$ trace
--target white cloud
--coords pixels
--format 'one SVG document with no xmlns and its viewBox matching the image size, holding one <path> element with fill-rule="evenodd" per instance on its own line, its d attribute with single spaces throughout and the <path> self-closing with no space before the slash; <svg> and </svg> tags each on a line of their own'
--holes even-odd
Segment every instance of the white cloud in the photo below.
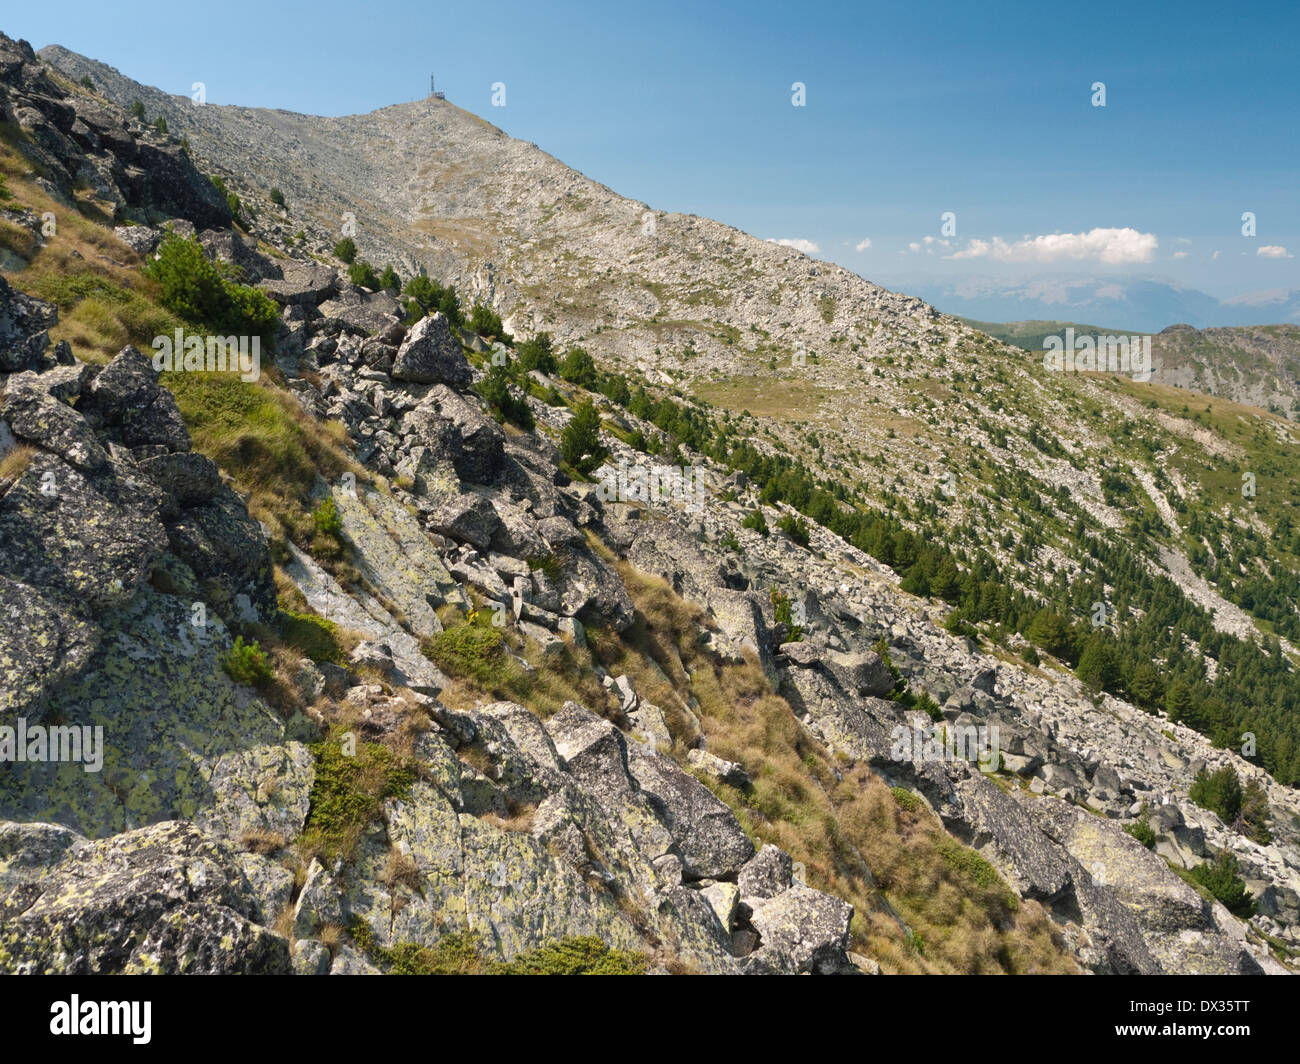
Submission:
<svg viewBox="0 0 1300 1064">
<path fill-rule="evenodd" d="M 872 246 L 872 242 L 870 238 L 866 237 L 855 246 L 855 251 L 862 252 L 868 249 Z"/>
<path fill-rule="evenodd" d="M 1220 254 L 1220 250 L 1215 250 L 1212 255 L 1212 261 L 1217 260 Z"/>
<path fill-rule="evenodd" d="M 1189 252 L 1185 251 L 1178 251 L 1173 253 L 1172 258 L 1175 259 L 1182 259 L 1188 257 Z"/>
<path fill-rule="evenodd" d="M 819 252 L 819 246 L 815 243 L 806 239 L 796 238 L 781 238 L 768 241 L 775 244 L 795 249 L 809 255 L 813 255 Z"/>
<path fill-rule="evenodd" d="M 1087 233 L 1060 233 L 1026 237 L 1010 243 L 996 236 L 990 241 L 972 239 L 966 248 L 947 257 L 953 259 L 991 258 L 998 261 L 1050 263 L 1068 261 L 1094 260 L 1107 264 L 1150 262 L 1159 243 L 1154 234 L 1139 232 L 1132 228 L 1095 228 Z"/>
<path fill-rule="evenodd" d="M 923 251 L 927 254 L 933 255 L 936 248 L 950 249 L 952 245 L 951 240 L 937 238 L 931 235 L 927 235 L 919 242 L 912 242 L 908 244 L 908 250 L 914 254 Z"/>
<path fill-rule="evenodd" d="M 1288 258 L 1292 257 L 1284 246 L 1272 245 L 1266 245 L 1258 248 L 1256 254 L 1259 256 L 1270 258 Z"/>
</svg>

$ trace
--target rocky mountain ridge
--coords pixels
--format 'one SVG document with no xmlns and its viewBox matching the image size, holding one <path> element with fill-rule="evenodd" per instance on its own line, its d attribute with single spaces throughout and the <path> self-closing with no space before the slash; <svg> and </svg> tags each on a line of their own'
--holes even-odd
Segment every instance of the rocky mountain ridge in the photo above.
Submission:
<svg viewBox="0 0 1300 1064">
<path fill-rule="evenodd" d="M 169 216 L 169 198 L 104 178 L 133 147 L 96 157 L 30 56 L 6 44 L 6 112 L 61 166 L 85 153 L 78 181 L 114 204 L 122 259 L 155 251 L 166 230 L 194 231 L 210 258 L 238 266 L 280 309 L 273 374 L 253 388 L 285 392 L 310 424 L 343 426 L 345 455 L 303 489 L 338 516 L 333 539 L 297 541 L 256 518 L 213 461 L 196 451 L 180 402 L 134 346 L 99 366 L 48 340 L 59 309 L 21 291 L 22 270 L 0 286 L 0 460 L 1 616 L 0 675 L 6 716 L 105 729 L 108 755 L 99 777 L 72 763 L 10 766 L 0 793 L 0 967 L 13 971 L 377 971 L 463 935 L 507 962 L 562 938 L 591 936 L 662 971 L 845 972 L 896 968 L 894 957 L 866 955 L 868 916 L 916 943 L 856 841 L 810 870 L 766 838 L 794 823 L 762 794 L 775 765 L 736 739 L 740 719 L 765 704 L 816 772 L 785 789 L 890 793 L 887 817 L 927 817 L 964 849 L 946 851 L 990 890 L 1008 892 L 1005 923 L 1042 912 L 1054 950 L 1041 969 L 1148 972 L 1285 972 L 1268 945 L 1300 946 L 1300 802 L 1259 768 L 1183 726 L 1094 691 L 1051 661 L 1033 669 L 989 644 L 942 630 L 936 602 L 904 592 L 894 570 L 813 522 L 806 545 L 747 526 L 756 511 L 772 525 L 796 512 L 700 452 L 679 450 L 708 486 L 698 506 L 653 497 L 621 502 L 572 474 L 556 445 L 585 397 L 599 406 L 610 468 L 658 464 L 626 439 L 664 435 L 653 422 L 538 370 L 539 394 L 521 393 L 536 429 L 503 425 L 476 392 L 492 365 L 490 345 L 436 313 L 408 326 L 393 296 L 363 289 L 263 224 L 259 244 L 194 210 Z M 237 633 L 267 632 L 290 609 L 355 637 L 344 658 L 294 656 L 289 693 L 240 682 L 225 669 Z M 1255 843 L 1186 798 L 1198 768 L 1228 765 L 1267 793 L 1274 841 Z M 879 353 L 898 335 L 950 351 L 960 336 L 918 302 L 832 278 L 857 315 L 881 314 Z M 1248 924 L 1177 875 L 1220 850 L 1235 854 L 1259 909 Z M 949 728 L 998 728 L 1000 752 L 991 770 L 898 744 L 899 733 L 941 740 Z M 353 783 L 350 765 L 382 780 L 370 815 L 341 835 L 326 814 Z M 572 683 L 543 705 L 485 696 L 501 675 Z M 815 334 L 825 290 L 801 288 L 790 336 Z M 514 269 L 475 290 L 509 309 L 506 284 L 523 288 L 531 275 Z M 936 708 L 914 724 L 902 688 L 930 696 Z M 730 685 L 723 714 L 702 685 L 714 671 Z M 74 210 L 77 190 L 41 174 L 42 188 Z M 1122 829 L 1142 818 L 1154 833 L 1154 852 Z M 831 886 L 858 883 L 867 914 Z M 686 643 L 663 642 L 676 614 Z"/>
</svg>

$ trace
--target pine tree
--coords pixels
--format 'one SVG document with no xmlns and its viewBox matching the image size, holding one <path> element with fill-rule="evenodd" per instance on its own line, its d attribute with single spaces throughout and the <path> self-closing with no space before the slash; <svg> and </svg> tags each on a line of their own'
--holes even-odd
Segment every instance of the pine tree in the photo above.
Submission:
<svg viewBox="0 0 1300 1064">
<path fill-rule="evenodd" d="M 565 461 L 580 473 L 588 474 L 600 466 L 608 455 L 608 451 L 599 443 L 599 432 L 601 421 L 599 413 L 589 400 L 579 405 L 561 435 L 560 450 Z"/>
</svg>

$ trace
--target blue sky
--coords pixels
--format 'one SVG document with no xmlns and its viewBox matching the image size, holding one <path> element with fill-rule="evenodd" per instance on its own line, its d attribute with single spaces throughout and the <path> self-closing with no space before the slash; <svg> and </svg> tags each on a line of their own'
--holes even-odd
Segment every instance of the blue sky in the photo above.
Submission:
<svg viewBox="0 0 1300 1064">
<path fill-rule="evenodd" d="M 1296 4 L 984 3 L 673 3 L 416 2 L 273 4 L 228 0 L 220 5 L 137 2 L 123 6 L 61 0 L 9 12 L 0 28 L 37 46 L 55 42 L 104 61 L 137 79 L 185 95 L 194 80 L 206 82 L 209 102 L 269 106 L 322 114 L 362 112 L 425 94 L 431 70 L 450 99 L 622 193 L 659 208 L 712 216 L 763 237 L 809 241 L 818 254 L 883 282 L 924 278 L 1040 276 L 1062 270 L 1102 277 L 1154 276 L 1223 296 L 1300 284 L 1300 138 L 1300 77 L 1294 65 L 1300 13 Z M 956 214 L 956 233 L 944 247 L 939 221 L 946 210 Z M 1256 213 L 1257 236 L 1241 235 L 1243 211 Z M 506 85 L 506 107 L 491 106 L 493 82 Z M 791 106 L 795 81 L 806 84 L 806 107 Z M 1106 108 L 1094 107 L 1092 84 L 1106 84 Z"/>
</svg>

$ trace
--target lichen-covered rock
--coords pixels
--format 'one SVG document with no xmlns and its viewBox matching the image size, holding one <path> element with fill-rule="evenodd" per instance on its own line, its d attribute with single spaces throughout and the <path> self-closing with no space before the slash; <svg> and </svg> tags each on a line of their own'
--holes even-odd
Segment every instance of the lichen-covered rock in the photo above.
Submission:
<svg viewBox="0 0 1300 1064">
<path fill-rule="evenodd" d="M 334 877 L 317 859 L 313 859 L 294 908 L 293 935 L 300 940 L 318 938 L 323 928 L 330 926 L 342 928 L 345 920 L 341 905 L 339 887 Z"/>
<path fill-rule="evenodd" d="M 418 640 L 403 628 L 376 597 L 361 591 L 354 597 L 346 592 L 333 577 L 308 556 L 291 546 L 292 561 L 285 565 L 285 572 L 303 594 L 314 612 L 340 626 L 356 630 L 389 647 L 396 669 L 393 680 L 419 693 L 435 695 L 446 686 L 447 679 L 423 654 Z"/>
<path fill-rule="evenodd" d="M 260 524 L 249 514 L 245 505 L 232 488 L 223 485 L 206 501 L 196 502 L 166 521 L 169 548 L 178 558 L 185 562 L 200 582 L 205 600 L 224 617 L 235 623 L 267 621 L 275 617 L 277 608 L 268 545 Z M 195 500 L 202 493 L 202 487 L 194 489 Z"/>
<path fill-rule="evenodd" d="M 723 637 L 716 649 L 725 656 L 738 661 L 750 657 L 756 657 L 768 678 L 774 685 L 780 680 L 770 653 L 770 638 L 759 597 L 755 593 L 716 586 L 707 591 L 701 600 L 706 604 Z"/>
<path fill-rule="evenodd" d="M 370 293 L 343 282 L 339 284 L 336 295 L 320 305 L 320 313 L 342 325 L 351 333 L 361 336 L 387 335 L 401 326 L 399 305 L 393 295 L 387 291 Z"/>
<path fill-rule="evenodd" d="M 53 305 L 15 290 L 0 276 L 0 372 L 9 373 L 36 368 L 49 343 L 48 331 L 57 321 L 57 308 Z"/>
<path fill-rule="evenodd" d="M 463 591 L 447 570 L 440 556 L 410 511 L 390 496 L 358 486 L 355 493 L 336 487 L 331 492 L 341 520 L 343 536 L 352 545 L 352 561 L 370 586 L 397 605 L 411 629 L 418 636 L 427 636 L 443 630 L 435 609 L 447 604 L 463 607 L 466 601 Z"/>
<path fill-rule="evenodd" d="M 48 695 L 48 716 L 67 726 L 102 730 L 102 766 L 95 772 L 74 761 L 11 763 L 0 777 L 0 815 L 9 819 L 55 821 L 97 838 L 167 819 L 202 819 L 212 829 L 234 837 L 251 828 L 278 831 L 290 836 L 300 830 L 313 769 L 300 747 L 285 744 L 285 722 L 250 691 L 231 682 L 220 663 L 232 640 L 220 619 L 210 614 L 203 626 L 195 626 L 191 603 L 143 587 L 104 622 L 102 640 L 83 668 Z"/>
<path fill-rule="evenodd" d="M 145 225 L 128 225 L 114 227 L 114 236 L 138 255 L 146 255 L 155 251 L 161 241 L 163 233 L 158 230 Z"/>
<path fill-rule="evenodd" d="M 496 511 L 488 498 L 473 492 L 468 492 L 441 500 L 429 516 L 428 523 L 430 530 L 463 542 L 467 542 L 481 550 L 487 549 L 501 523 Z"/>
<path fill-rule="evenodd" d="M 219 494 L 223 486 L 219 469 L 210 458 L 197 452 L 165 453 L 139 461 L 140 471 L 164 493 L 163 516 L 177 517 L 183 509 L 208 502 Z"/>
<path fill-rule="evenodd" d="M 294 888 L 294 874 L 288 867 L 269 857 L 253 852 L 239 852 L 237 858 L 248 882 L 255 907 L 252 916 L 259 923 L 265 926 L 272 926 L 282 910 L 287 907 L 292 897 Z"/>
<path fill-rule="evenodd" d="M 436 312 L 416 323 L 408 332 L 397 354 L 391 374 L 394 379 L 423 384 L 444 384 L 456 389 L 466 389 L 472 381 L 472 374 L 459 340 L 453 336 L 447 318 Z"/>
<path fill-rule="evenodd" d="M 718 560 L 705 554 L 694 539 L 672 522 L 665 520 L 652 519 L 643 521 L 628 549 L 628 560 L 640 570 L 659 576 L 670 584 L 675 591 L 697 602 L 703 603 L 710 599 L 710 592 L 725 585 L 724 570 Z"/>
<path fill-rule="evenodd" d="M 793 881 L 792 861 L 788 854 L 775 845 L 765 844 L 759 852 L 745 864 L 738 874 L 737 881 L 741 896 L 746 902 L 773 898 L 791 888 Z"/>
<path fill-rule="evenodd" d="M 574 702 L 566 702 L 560 711 L 546 721 L 546 727 L 565 768 L 581 787 L 599 800 L 620 800 L 633 793 L 637 786 L 630 774 L 628 764 L 628 748 L 625 738 L 612 724 Z"/>
<path fill-rule="evenodd" d="M 830 653 L 823 660 L 842 688 L 852 695 L 870 697 L 884 697 L 894 688 L 895 680 L 878 654 L 873 651 L 859 651 L 850 653 Z"/>
<path fill-rule="evenodd" d="M 97 841 L 68 837 L 67 830 L 51 825 L 0 825 L 0 851 L 7 871 L 24 864 L 26 876 L 6 875 L 0 899 L 0 971 L 15 973 L 82 974 L 131 973 L 240 974 L 282 974 L 290 971 L 288 941 L 255 923 L 256 903 L 234 853 L 186 823 L 165 822 Z"/>
<path fill-rule="evenodd" d="M 282 278 L 264 278 L 256 285 L 280 304 L 294 306 L 320 304 L 338 291 L 338 277 L 334 270 L 317 263 L 286 263 Z"/>
<path fill-rule="evenodd" d="M 434 458 L 449 461 L 463 480 L 478 484 L 489 484 L 502 463 L 505 437 L 501 428 L 474 401 L 464 398 L 443 383 L 432 388 L 418 406 L 407 414 L 403 422 L 403 431 L 430 450 Z"/>
<path fill-rule="evenodd" d="M 304 975 L 330 975 L 332 961 L 329 951 L 322 943 L 312 940 L 298 940 L 293 945 L 293 974 Z M 354 952 L 349 948 L 348 953 Z"/>
<path fill-rule="evenodd" d="M 157 556 L 166 551 L 166 533 L 156 514 L 162 497 L 126 463 L 110 462 L 100 475 L 87 475 L 50 454 L 37 453 L 0 501 L 0 540 L 6 547 L 0 555 L 0 614 L 14 622 L 0 625 L 0 709 L 32 708 L 48 700 L 49 690 L 83 667 L 100 639 L 95 614 L 124 602 L 149 573 Z"/>
<path fill-rule="evenodd" d="M 1164 971 L 1191 974 L 1257 974 L 1262 970 L 1240 939 L 1224 932 L 1219 925 L 1231 922 L 1225 909 L 1206 902 L 1196 891 L 1171 871 L 1162 859 L 1127 834 L 1115 822 L 1087 814 L 1078 808 L 1050 798 L 1031 803 L 1037 821 L 1079 864 L 1099 890 L 1111 895 L 1132 915 L 1144 941 Z"/>
<path fill-rule="evenodd" d="M 635 620 L 634 607 L 621 579 L 613 569 L 585 546 L 564 545 L 554 551 L 560 570 L 558 609 L 566 616 L 575 617 L 585 624 L 607 625 L 619 632 L 625 631 Z"/>
<path fill-rule="evenodd" d="M 718 782 L 738 789 L 743 788 L 751 782 L 748 772 L 738 763 L 725 760 L 704 750 L 694 749 L 687 752 L 688 765 Z"/>
<path fill-rule="evenodd" d="M 108 457 L 90 425 L 64 401 L 55 395 L 46 387 L 41 375 L 26 372 L 9 377 L 0 405 L 0 419 L 4 420 L 15 437 L 34 444 L 59 456 L 77 470 L 87 474 L 102 472 L 108 464 Z"/>
<path fill-rule="evenodd" d="M 682 858 L 684 875 L 689 879 L 716 878 L 734 875 L 754 854 L 753 845 L 730 809 L 702 784 L 681 770 L 669 758 L 634 747 L 636 752 L 629 762 L 630 770 L 672 835 L 676 852 Z"/>
<path fill-rule="evenodd" d="M 158 373 L 148 359 L 134 347 L 128 345 L 96 376 L 89 389 L 89 401 L 84 407 L 99 418 L 103 426 L 116 430 L 123 443 L 131 447 L 154 444 L 165 446 L 168 451 L 189 451 L 191 442 L 174 396 L 158 382 Z"/>
<path fill-rule="evenodd" d="M 759 936 L 760 946 L 745 958 L 742 966 L 748 974 L 795 973 L 840 974 L 852 967 L 846 956 L 854 906 L 832 896 L 797 884 L 773 898 L 760 900 L 753 904 L 750 922 Z"/>
</svg>

